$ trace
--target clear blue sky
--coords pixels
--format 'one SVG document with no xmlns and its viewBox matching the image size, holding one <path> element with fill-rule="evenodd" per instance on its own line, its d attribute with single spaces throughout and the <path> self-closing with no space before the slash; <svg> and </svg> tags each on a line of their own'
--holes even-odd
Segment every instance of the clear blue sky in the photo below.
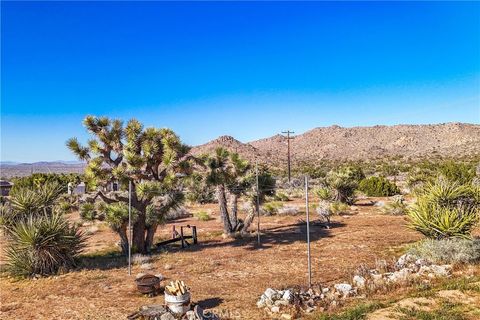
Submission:
<svg viewBox="0 0 480 320">
<path fill-rule="evenodd" d="M 104 115 L 126 119 L 136 117 L 148 126 L 171 127 L 189 144 L 201 144 L 220 135 L 229 134 L 246 141 L 273 135 L 284 129 L 291 129 L 299 133 L 315 127 L 335 124 L 349 126 L 382 124 L 459 122 L 480 123 L 480 3 L 411 2 L 389 3 L 370 2 L 238 3 L 214 2 L 207 3 L 137 2 L 1 2 L 1 161 L 74 160 L 64 144 L 70 136 L 88 139 L 80 120 L 87 114 Z"/>
</svg>

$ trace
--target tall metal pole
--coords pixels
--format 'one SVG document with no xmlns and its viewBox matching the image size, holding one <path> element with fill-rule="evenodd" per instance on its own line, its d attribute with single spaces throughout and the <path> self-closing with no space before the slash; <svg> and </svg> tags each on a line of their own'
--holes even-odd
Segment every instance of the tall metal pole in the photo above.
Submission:
<svg viewBox="0 0 480 320">
<path fill-rule="evenodd" d="M 257 236 L 258 244 L 262 243 L 261 242 L 260 237 L 260 196 L 259 186 L 258 167 L 258 162 L 256 162 L 256 182 L 257 194 L 256 201 L 257 219 Z"/>
<path fill-rule="evenodd" d="M 128 226 L 129 230 L 128 241 L 128 270 L 130 276 L 131 274 L 131 253 L 132 239 L 132 235 L 131 216 L 131 199 L 132 187 L 132 183 L 133 182 L 129 181 L 129 195 L 128 218 Z"/>
<path fill-rule="evenodd" d="M 308 176 L 305 176 L 305 191 L 306 211 L 306 219 L 307 245 L 308 265 L 308 285 L 310 289 L 312 283 L 311 276 L 311 263 L 310 242 L 310 234 L 309 221 L 310 223 L 309 216 L 309 200 L 308 193 L 309 185 Z"/>
<path fill-rule="evenodd" d="M 290 147 L 290 138 L 291 140 L 290 134 L 295 132 L 288 130 L 287 131 L 283 131 L 282 133 L 287 134 L 287 161 L 288 179 L 289 183 L 291 180 L 291 164 Z"/>
</svg>

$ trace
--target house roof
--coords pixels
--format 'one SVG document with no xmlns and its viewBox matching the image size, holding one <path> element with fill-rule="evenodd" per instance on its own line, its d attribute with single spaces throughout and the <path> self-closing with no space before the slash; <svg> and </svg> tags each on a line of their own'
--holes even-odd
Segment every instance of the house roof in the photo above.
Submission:
<svg viewBox="0 0 480 320">
<path fill-rule="evenodd" d="M 5 180 L 0 180 L 0 187 L 12 187 L 13 185 L 14 184 L 10 182 Z"/>
</svg>

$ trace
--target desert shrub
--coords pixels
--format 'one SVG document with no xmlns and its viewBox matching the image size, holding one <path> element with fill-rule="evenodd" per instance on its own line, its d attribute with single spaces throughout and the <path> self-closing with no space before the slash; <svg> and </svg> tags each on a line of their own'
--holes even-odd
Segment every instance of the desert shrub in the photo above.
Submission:
<svg viewBox="0 0 480 320">
<path fill-rule="evenodd" d="M 365 177 L 360 167 L 352 166 L 348 166 L 346 167 L 342 167 L 336 170 L 333 170 L 328 173 L 325 180 L 327 187 L 331 189 L 333 193 L 333 197 L 335 201 L 338 201 L 343 203 L 352 204 L 355 199 L 354 193 L 358 185 L 359 181 L 365 178 Z"/>
<path fill-rule="evenodd" d="M 79 211 L 80 216 L 83 220 L 90 221 L 94 221 L 97 217 L 98 216 L 97 213 L 95 206 L 93 203 L 85 203 L 81 205 Z"/>
<path fill-rule="evenodd" d="M 402 196 L 398 196 L 394 198 L 392 202 L 386 204 L 382 209 L 382 210 L 385 214 L 396 215 L 402 215 L 406 214 L 408 207 L 408 206 L 405 202 L 404 198 Z"/>
<path fill-rule="evenodd" d="M 296 206 L 292 206 L 288 205 L 290 206 L 283 206 L 279 208 L 278 209 L 277 211 L 279 215 L 297 215 L 299 211 L 299 208 Z"/>
<path fill-rule="evenodd" d="M 75 259 L 85 246 L 86 237 L 76 226 L 72 226 L 63 218 L 61 214 L 55 213 L 51 215 L 32 215 L 25 219 L 19 221 L 13 225 L 9 233 L 9 240 L 6 248 L 7 268 L 10 273 L 16 276 L 28 277 L 34 275 L 48 275 L 55 274 L 61 269 L 67 269 L 75 266 Z"/>
<path fill-rule="evenodd" d="M 480 261 L 480 239 L 462 239 L 455 238 L 451 239 L 447 239 L 437 240 L 427 239 L 419 242 L 412 246 L 408 251 L 409 253 L 422 258 L 427 259 L 435 263 L 444 263 L 448 264 L 455 263 L 475 263 Z"/>
<path fill-rule="evenodd" d="M 263 211 L 264 211 L 269 215 L 273 215 L 277 214 L 279 209 L 284 206 L 283 205 L 283 204 L 279 202 L 266 202 L 262 207 Z"/>
<path fill-rule="evenodd" d="M 417 201 L 407 212 L 410 222 L 410 227 L 420 232 L 429 238 L 438 239 L 457 237 L 469 238 L 472 230 L 479 220 L 480 202 L 479 192 L 478 187 L 460 184 L 443 179 L 438 179 L 436 182 L 428 184 L 418 195 Z"/>
<path fill-rule="evenodd" d="M 0 206 L 0 228 L 1 226 L 5 234 L 6 233 L 7 233 L 9 229 L 13 226 L 17 219 L 16 214 L 16 213 L 11 207 L 8 203 L 1 203 Z"/>
<path fill-rule="evenodd" d="M 277 191 L 273 197 L 274 200 L 277 201 L 290 201 L 290 199 L 286 193 L 282 192 L 279 191 L 278 193 Z"/>
<path fill-rule="evenodd" d="M 212 219 L 210 215 L 205 211 L 200 211 L 198 212 L 197 212 L 193 215 L 200 221 L 208 221 Z"/>
<path fill-rule="evenodd" d="M 438 170 L 439 174 L 449 180 L 456 182 L 460 184 L 470 184 L 473 180 L 476 174 L 476 169 L 474 164 L 451 161 L 446 162 L 439 165 Z"/>
<path fill-rule="evenodd" d="M 315 195 L 317 195 L 321 201 L 322 200 L 328 201 L 333 199 L 333 194 L 331 190 L 327 188 L 323 187 L 322 188 L 318 188 L 314 190 Z"/>
<path fill-rule="evenodd" d="M 347 204 L 337 201 L 330 203 L 330 208 L 332 215 L 335 215 L 347 213 L 350 207 Z"/>
<path fill-rule="evenodd" d="M 18 189 L 29 189 L 38 188 L 45 184 L 51 184 L 53 183 L 59 185 L 62 189 L 63 193 L 67 191 L 67 186 L 69 182 L 75 183 L 79 182 L 84 179 L 83 175 L 72 173 L 34 173 L 28 176 L 13 179 L 14 185 L 11 192 L 14 192 Z"/>
<path fill-rule="evenodd" d="M 379 177 L 374 176 L 361 180 L 359 184 L 358 189 L 366 195 L 374 197 L 391 196 L 395 195 L 400 193 L 400 191 L 396 184 L 390 181 L 384 177 Z"/>
<path fill-rule="evenodd" d="M 301 198 L 303 197 L 305 192 L 303 188 L 292 188 L 287 190 L 287 195 L 290 199 L 293 198 Z"/>
</svg>

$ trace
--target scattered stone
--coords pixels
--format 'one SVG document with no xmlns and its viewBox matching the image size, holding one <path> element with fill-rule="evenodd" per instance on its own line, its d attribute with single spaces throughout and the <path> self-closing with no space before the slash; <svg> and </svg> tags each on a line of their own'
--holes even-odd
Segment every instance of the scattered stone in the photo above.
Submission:
<svg viewBox="0 0 480 320">
<path fill-rule="evenodd" d="M 160 316 L 160 320 L 176 320 L 175 317 L 169 312 L 167 312 L 165 313 Z"/>
<path fill-rule="evenodd" d="M 285 290 L 285 291 L 282 296 L 282 298 L 284 301 L 291 302 L 293 299 L 293 294 L 291 290 Z"/>
<path fill-rule="evenodd" d="M 353 278 L 353 283 L 356 287 L 360 288 L 364 288 L 365 287 L 366 279 L 364 277 L 357 275 L 356 274 Z"/>
<path fill-rule="evenodd" d="M 340 283 L 342 284 L 337 284 L 334 286 L 337 291 L 337 292 L 341 293 L 344 297 L 351 295 L 353 292 L 354 291 L 352 286 L 350 284 L 344 283 Z"/>
<path fill-rule="evenodd" d="M 168 264 L 165 264 L 164 267 L 165 270 L 169 270 L 173 269 L 172 265 Z"/>
<path fill-rule="evenodd" d="M 267 288 L 264 293 L 265 296 L 269 299 L 274 300 L 274 296 L 275 297 L 278 295 L 276 290 L 275 290 L 271 288 Z"/>
<path fill-rule="evenodd" d="M 315 309 L 312 307 L 307 307 L 305 310 L 306 313 L 312 313 Z"/>
<path fill-rule="evenodd" d="M 281 315 L 281 318 L 284 319 L 288 320 L 292 319 L 292 316 L 289 314 L 284 313 L 284 314 Z"/>
<path fill-rule="evenodd" d="M 431 278 L 436 277 L 448 277 L 450 274 L 452 269 L 451 265 L 431 265 L 429 266 L 422 266 L 418 272 L 418 273 L 422 275 L 427 274 L 427 276 Z"/>
<path fill-rule="evenodd" d="M 278 313 L 280 310 L 279 306 L 273 306 L 271 309 L 272 312 L 274 313 Z"/>
<path fill-rule="evenodd" d="M 194 312 L 195 311 L 187 311 L 186 315 L 185 313 L 186 320 L 197 320 L 197 318 Z"/>
<path fill-rule="evenodd" d="M 151 263 L 144 263 L 140 265 L 140 268 L 144 270 L 150 270 L 154 269 L 154 265 Z"/>
</svg>

